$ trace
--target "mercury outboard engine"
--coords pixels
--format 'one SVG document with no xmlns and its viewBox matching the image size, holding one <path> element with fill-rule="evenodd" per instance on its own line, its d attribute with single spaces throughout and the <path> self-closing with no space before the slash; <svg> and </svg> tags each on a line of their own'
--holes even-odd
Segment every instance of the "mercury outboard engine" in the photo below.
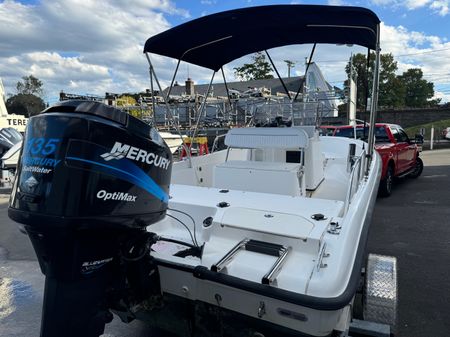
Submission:
<svg viewBox="0 0 450 337">
<path fill-rule="evenodd" d="M 155 236 L 146 231 L 146 227 L 163 218 L 167 208 L 172 159 L 170 150 L 156 131 L 148 125 L 124 112 L 97 102 L 77 101 L 67 101 L 51 107 L 29 120 L 8 213 L 10 218 L 24 225 L 36 252 L 42 272 L 46 275 L 41 330 L 41 337 L 99 336 L 103 333 L 105 324 L 113 320 L 109 309 L 120 303 L 136 302 L 154 294 L 159 294 L 159 277 L 149 252 Z"/>
</svg>

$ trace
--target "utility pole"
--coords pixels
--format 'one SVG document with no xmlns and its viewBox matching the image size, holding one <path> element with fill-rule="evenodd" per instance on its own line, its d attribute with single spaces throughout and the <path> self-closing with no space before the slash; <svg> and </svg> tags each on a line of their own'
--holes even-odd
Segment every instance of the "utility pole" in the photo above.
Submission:
<svg viewBox="0 0 450 337">
<path fill-rule="evenodd" d="M 348 80 L 348 98 L 347 102 L 348 107 L 347 114 L 347 124 L 355 126 L 356 124 L 356 115 L 357 93 L 357 88 L 356 84 L 357 78 L 357 74 L 354 70 L 353 65 L 353 56 L 352 54 L 349 61 L 350 71 L 350 72 Z"/>
<path fill-rule="evenodd" d="M 291 68 L 294 68 L 295 64 L 295 62 L 290 60 L 285 60 L 283 61 L 287 64 L 288 70 L 288 78 L 290 78 L 290 72 Z"/>
</svg>

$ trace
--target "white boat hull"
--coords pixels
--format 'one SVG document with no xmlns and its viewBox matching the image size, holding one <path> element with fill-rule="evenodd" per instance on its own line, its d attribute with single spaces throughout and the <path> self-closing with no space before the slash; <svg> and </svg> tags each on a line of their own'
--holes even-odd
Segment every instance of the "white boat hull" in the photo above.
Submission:
<svg viewBox="0 0 450 337">
<path fill-rule="evenodd" d="M 179 212 L 189 213 L 196 222 L 195 235 L 200 245 L 204 244 L 202 259 L 174 257 L 172 249 L 179 249 L 170 244 L 156 245 L 153 255 L 158 261 L 163 296 L 190 302 L 195 307 L 199 302 L 226 310 L 238 317 L 254 318 L 259 326 L 261 322 L 294 332 L 315 336 L 327 336 L 333 331 L 345 331 L 351 318 L 350 309 L 364 263 L 367 235 L 379 183 L 381 159 L 377 155 L 372 161 L 369 175 L 360 181 L 350 203 L 346 203 L 343 197 L 348 186 L 348 174 L 346 170 L 346 159 L 348 144 L 353 141 L 326 137 L 321 140 L 321 148 L 326 162 L 323 181 L 316 190 L 310 191 L 305 195 L 287 195 L 268 193 L 278 182 L 261 181 L 269 191 L 263 192 L 260 185 L 249 189 L 258 191 L 225 190 L 213 185 L 221 182 L 213 176 L 227 151 L 193 159 L 193 170 L 186 161 L 174 165 L 169 208 L 176 211 L 168 211 L 194 230 L 191 219 Z M 262 278 L 274 263 L 273 257 L 246 251 L 238 254 L 228 266 L 218 272 L 212 270 L 214 265 L 243 238 L 289 246 L 293 249 L 276 279 L 271 285 L 262 284 Z M 167 218 L 160 223 L 152 225 L 149 230 L 163 236 L 189 241 L 188 232 L 180 225 Z M 322 221 L 311 221 L 311 214 L 322 213 L 328 218 Z M 338 222 L 340 227 L 338 234 L 332 234 L 330 228 L 332 220 Z M 229 161 L 243 155 L 242 150 L 229 154 Z M 213 218 L 211 226 L 201 225 L 209 215 Z M 284 225 L 297 220 L 296 230 Z M 217 207 L 221 202 L 230 205 L 223 208 Z"/>
</svg>

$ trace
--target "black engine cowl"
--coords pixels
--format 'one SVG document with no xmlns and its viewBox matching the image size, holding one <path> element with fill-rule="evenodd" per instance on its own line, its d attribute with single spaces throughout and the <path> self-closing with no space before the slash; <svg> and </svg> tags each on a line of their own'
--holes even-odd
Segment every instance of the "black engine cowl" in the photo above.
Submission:
<svg viewBox="0 0 450 337">
<path fill-rule="evenodd" d="M 167 207 L 171 168 L 171 152 L 157 132 L 148 125 L 122 111 L 94 102 L 69 101 L 49 109 L 29 120 L 8 215 L 15 221 L 26 224 L 40 226 L 44 221 L 46 226 L 76 225 L 92 226 L 113 225 L 135 227 L 146 226 L 162 218 Z"/>
</svg>

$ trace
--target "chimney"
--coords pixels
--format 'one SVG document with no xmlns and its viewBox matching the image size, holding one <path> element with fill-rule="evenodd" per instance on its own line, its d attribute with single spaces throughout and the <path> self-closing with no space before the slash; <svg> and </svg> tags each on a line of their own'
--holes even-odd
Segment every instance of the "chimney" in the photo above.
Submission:
<svg viewBox="0 0 450 337">
<path fill-rule="evenodd" d="M 195 95 L 195 88 L 193 80 L 190 78 L 188 78 L 185 83 L 186 93 L 186 95 L 193 96 Z"/>
</svg>

